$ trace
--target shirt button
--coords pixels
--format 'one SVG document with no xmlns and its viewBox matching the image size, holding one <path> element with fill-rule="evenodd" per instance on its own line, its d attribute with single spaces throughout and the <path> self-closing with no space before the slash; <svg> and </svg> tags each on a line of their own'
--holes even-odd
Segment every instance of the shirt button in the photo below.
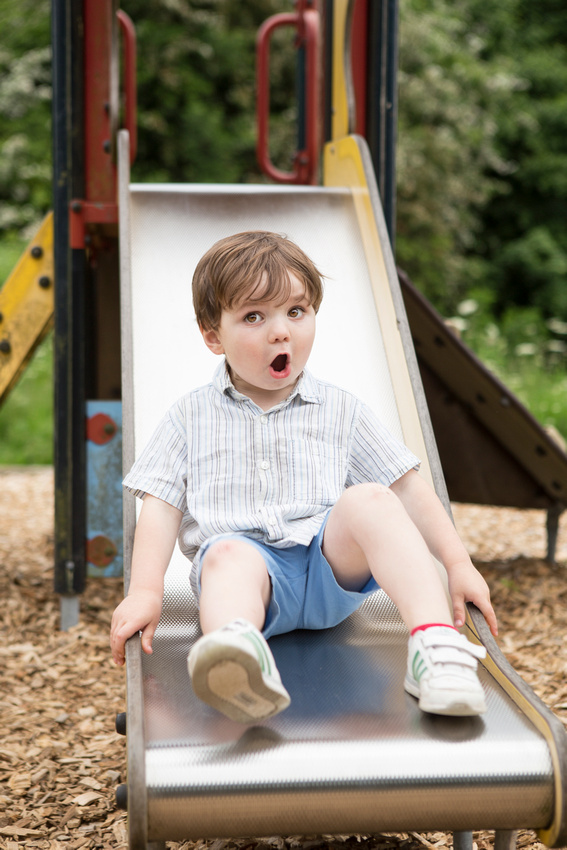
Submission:
<svg viewBox="0 0 567 850">
<path fill-rule="evenodd" d="M 261 424 L 266 425 L 268 422 L 268 417 L 264 415 L 263 414 L 260 418 L 260 420 Z"/>
<path fill-rule="evenodd" d="M 268 517 L 267 521 L 269 525 L 274 526 L 277 524 L 277 519 L 273 516 L 269 516 L 271 517 Z"/>
<path fill-rule="evenodd" d="M 260 468 L 264 470 L 268 470 L 270 467 L 270 463 L 267 461 L 265 460 L 260 463 Z"/>
</svg>

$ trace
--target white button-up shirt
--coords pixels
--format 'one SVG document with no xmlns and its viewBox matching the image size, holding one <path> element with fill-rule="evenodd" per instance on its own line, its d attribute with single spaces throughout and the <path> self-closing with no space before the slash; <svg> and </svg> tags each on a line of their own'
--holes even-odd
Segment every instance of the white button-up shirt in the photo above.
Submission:
<svg viewBox="0 0 567 850">
<path fill-rule="evenodd" d="M 348 392 L 316 379 L 306 369 L 288 399 L 266 412 L 233 387 L 224 362 L 218 367 L 210 384 L 187 393 L 166 414 L 123 483 L 126 488 L 140 498 L 150 493 L 183 511 L 179 540 L 181 551 L 192 560 L 201 545 L 212 536 L 224 533 L 243 533 L 279 548 L 310 543 L 327 513 L 347 487 L 364 482 L 379 482 L 388 486 L 412 468 L 419 468 L 419 459 L 381 424 L 369 407 Z"/>
</svg>

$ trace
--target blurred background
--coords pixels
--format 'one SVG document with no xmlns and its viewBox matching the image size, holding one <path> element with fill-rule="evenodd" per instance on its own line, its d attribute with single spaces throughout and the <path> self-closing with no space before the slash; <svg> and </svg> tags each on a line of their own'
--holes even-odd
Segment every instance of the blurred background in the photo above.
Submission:
<svg viewBox="0 0 567 850">
<path fill-rule="evenodd" d="M 398 98 L 396 261 L 417 286 L 490 369 L 503 380 L 543 425 L 550 425 L 567 438 L 567 104 L 567 7 L 563 0 L 502 0 L 497 4 L 471 0 L 400 0 Z M 264 182 L 256 161 L 254 44 L 257 28 L 270 14 L 294 9 L 291 0 L 123 0 L 121 6 L 136 22 L 138 45 L 138 154 L 131 178 L 136 182 Z M 50 0 L 0 0 L 0 285 L 4 281 L 46 212 L 52 207 Z M 51 464 L 53 455 L 52 338 L 48 335 L 0 412 L 0 464 Z M 290 32 L 276 33 L 272 59 L 271 150 L 275 164 L 287 169 L 296 146 L 295 55 Z"/>
</svg>

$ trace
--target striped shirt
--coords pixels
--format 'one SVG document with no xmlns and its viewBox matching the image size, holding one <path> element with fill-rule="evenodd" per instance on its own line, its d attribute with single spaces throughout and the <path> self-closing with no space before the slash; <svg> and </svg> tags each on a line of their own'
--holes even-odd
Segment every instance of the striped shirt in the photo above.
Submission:
<svg viewBox="0 0 567 850">
<path fill-rule="evenodd" d="M 369 407 L 348 392 L 318 380 L 305 370 L 289 398 L 266 412 L 234 388 L 224 362 L 217 369 L 211 383 L 188 393 L 170 408 L 125 479 L 124 486 L 141 499 L 146 493 L 161 499 L 184 512 L 178 541 L 182 552 L 191 560 L 204 542 L 216 534 L 241 533 L 280 548 L 310 543 L 328 512 L 346 488 L 363 482 L 379 482 L 388 486 L 412 468 L 419 467 L 419 459 L 381 424 Z"/>
</svg>

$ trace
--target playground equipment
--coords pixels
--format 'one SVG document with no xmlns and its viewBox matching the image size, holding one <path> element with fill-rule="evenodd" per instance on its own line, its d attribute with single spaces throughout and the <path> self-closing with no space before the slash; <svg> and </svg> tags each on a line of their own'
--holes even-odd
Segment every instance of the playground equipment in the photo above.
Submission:
<svg viewBox="0 0 567 850">
<path fill-rule="evenodd" d="M 127 705 L 128 784 L 119 789 L 118 798 L 129 810 L 130 848 L 163 847 L 160 841 L 250 835 L 325 833 L 340 834 L 439 829 L 455 831 L 455 846 L 472 847 L 472 829 L 496 829 L 496 846 L 511 848 L 517 827 L 538 828 L 541 839 L 551 845 L 565 841 L 565 733 L 559 721 L 540 702 L 506 662 L 477 610 L 469 611 L 467 632 L 486 646 L 490 655 L 482 674 L 490 708 L 484 718 L 462 719 L 424 716 L 403 689 L 408 634 L 390 600 L 380 591 L 342 626 L 322 632 L 297 632 L 272 639 L 271 645 L 292 701 L 290 708 L 264 724 L 246 729 L 218 714 L 194 697 L 186 671 L 186 655 L 200 633 L 196 604 L 189 587 L 187 562 L 177 551 L 167 573 L 163 613 L 150 656 L 143 656 L 138 636 L 127 643 Z M 226 232 L 261 227 L 286 232 L 301 243 L 322 270 L 331 269 L 311 362 L 314 373 L 353 389 L 379 412 L 381 418 L 424 460 L 424 471 L 449 507 L 368 152 L 362 139 L 348 136 L 325 145 L 323 187 L 168 185 L 130 185 L 123 175 L 120 201 L 122 258 L 125 461 L 128 467 L 151 434 L 164 409 L 189 388 L 210 380 L 215 358 L 205 349 L 192 314 L 188 281 L 205 247 Z M 135 521 L 134 497 L 125 500 L 125 564 L 129 565 Z M 157 273 L 162 276 L 164 300 L 151 299 Z M 127 162 L 127 137 L 121 137 L 122 161 Z"/>
<path fill-rule="evenodd" d="M 119 69 L 122 37 L 123 121 L 130 134 L 131 162 L 136 156 L 136 43 L 133 22 L 110 0 L 53 0 L 53 54 L 54 216 L 48 218 L 0 294 L 0 402 L 5 398 L 53 321 L 55 325 L 55 458 L 56 502 L 55 591 L 60 594 L 63 629 L 78 621 L 80 596 L 88 576 L 122 574 L 121 500 L 118 471 L 121 448 L 121 400 L 118 244 L 116 188 L 116 130 L 120 123 Z M 333 3 L 297 2 L 296 11 L 274 16 L 261 30 L 258 53 L 258 160 L 270 178 L 292 185 L 318 183 L 320 142 L 355 132 L 367 140 L 391 242 L 395 236 L 396 0 L 352 0 L 342 26 L 334 26 Z M 567 499 L 567 456 L 563 448 L 453 334 L 400 269 L 399 274 L 422 379 L 451 500 L 547 510 L 548 560 L 554 561 L 559 518 Z M 272 33 L 281 26 L 297 30 L 298 62 L 300 69 L 298 147 L 291 172 L 283 172 L 270 162 L 268 68 Z M 97 423 L 106 429 L 104 439 L 94 438 Z M 99 485 L 110 477 L 117 479 L 110 490 Z M 52 286 L 54 262 L 56 287 Z"/>
<path fill-rule="evenodd" d="M 164 840 L 257 834 L 338 833 L 439 829 L 454 830 L 456 847 L 470 847 L 473 829 L 494 828 L 498 848 L 513 846 L 515 828 L 531 825 L 550 846 L 565 841 L 565 731 L 507 664 L 478 612 L 470 607 L 467 626 L 470 636 L 486 645 L 489 655 L 482 674 L 490 708 L 485 717 L 466 720 L 424 717 L 403 690 L 407 633 L 390 601 L 380 592 L 342 626 L 324 633 L 300 632 L 277 637 L 271 643 L 293 703 L 287 711 L 264 724 L 245 730 L 201 704 L 193 695 L 185 671 L 186 655 L 199 634 L 198 615 L 187 579 L 187 564 L 177 551 L 167 573 L 164 609 L 151 656 L 143 656 L 136 636 L 127 645 L 129 785 L 119 788 L 118 799 L 128 807 L 131 848 L 159 847 Z M 129 185 L 127 134 L 120 134 L 120 214 L 125 462 L 128 467 L 168 405 L 184 391 L 209 380 L 215 358 L 205 350 L 192 315 L 188 283 L 198 258 L 213 241 L 228 232 L 260 227 L 285 232 L 300 243 L 330 277 L 318 323 L 318 336 L 311 363 L 315 372 L 353 389 L 378 411 L 384 422 L 424 459 L 424 471 L 450 509 L 368 148 L 363 138 L 349 133 L 348 88 L 342 63 L 333 66 L 332 102 L 333 128 L 323 151 L 322 186 L 314 185 L 307 146 L 290 174 L 282 175 L 288 186 Z M 333 50 L 344 58 L 351 4 L 337 2 L 326 12 L 332 15 Z M 135 522 L 134 499 L 125 500 L 125 563 L 128 570 Z M 300 26 L 300 17 L 271 21 L 262 29 L 261 40 L 280 23 Z M 163 301 L 151 299 L 157 274 L 163 282 Z"/>
<path fill-rule="evenodd" d="M 0 291 L 0 405 L 17 381 L 32 355 L 51 327 L 53 314 L 53 217 L 50 213 L 45 219 L 11 274 Z"/>
<path fill-rule="evenodd" d="M 122 542 L 95 520 L 88 546 L 89 495 L 97 481 L 114 517 L 120 509 L 116 452 L 121 410 L 125 425 L 125 466 L 129 465 L 162 410 L 193 383 L 209 380 L 213 364 L 191 324 L 188 285 L 195 261 L 217 236 L 249 227 L 281 229 L 297 240 L 330 276 L 312 363 L 315 373 L 346 385 L 378 409 L 382 418 L 423 459 L 424 469 L 449 509 L 437 444 L 458 499 L 547 508 L 557 516 L 565 501 L 567 458 L 506 391 L 490 380 L 405 282 L 401 290 L 393 260 L 396 6 L 394 0 L 298 2 L 295 14 L 275 17 L 262 30 L 258 62 L 265 70 L 273 28 L 294 26 L 307 75 L 299 144 L 292 172 L 272 175 L 290 184 L 283 187 L 131 186 L 127 170 L 135 149 L 135 44 L 132 24 L 111 0 L 53 0 L 56 455 L 56 590 L 62 597 L 62 625 L 75 623 L 88 565 L 103 572 L 122 557 Z M 168 573 L 165 606 L 152 657 L 142 657 L 137 637 L 127 645 L 128 713 L 128 787 L 118 795 L 128 801 L 131 850 L 178 838 L 276 833 L 453 830 L 458 847 L 471 847 L 471 829 L 496 828 L 499 850 L 511 846 L 517 827 L 535 828 L 550 847 L 566 843 L 566 738 L 562 726 L 507 664 L 476 610 L 469 610 L 467 633 L 487 646 L 488 658 L 482 676 L 488 694 L 489 710 L 483 719 L 425 718 L 402 689 L 406 636 L 396 611 L 381 593 L 339 629 L 282 636 L 273 641 L 274 653 L 293 700 L 291 709 L 264 725 L 243 731 L 194 700 L 185 671 L 185 655 L 199 632 L 196 611 L 185 581 L 186 565 L 177 556 Z M 119 29 L 125 46 L 126 131 L 117 146 Z M 464 443 L 478 470 L 474 491 L 465 475 L 453 475 Z M 125 506 L 124 558 L 127 576 L 135 515 L 131 498 Z M 495 457 L 505 458 L 500 491 L 486 487 Z M 266 115 L 260 115 L 260 158 L 270 169 Z M 188 368 L 164 381 L 159 363 L 181 362 Z M 344 296 L 348 296 L 357 325 L 344 322 Z M 321 186 L 316 186 L 320 137 L 324 143 Z M 153 299 L 155 279 L 168 288 L 166 298 Z M 441 436 L 436 442 L 427 407 Z"/>
</svg>

